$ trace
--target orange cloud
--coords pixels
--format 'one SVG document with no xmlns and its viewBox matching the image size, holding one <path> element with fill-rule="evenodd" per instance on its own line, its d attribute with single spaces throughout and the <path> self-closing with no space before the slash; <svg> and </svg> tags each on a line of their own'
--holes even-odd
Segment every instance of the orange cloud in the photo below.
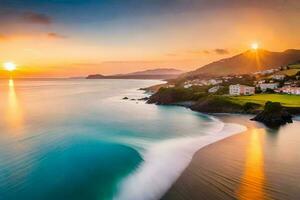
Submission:
<svg viewBox="0 0 300 200">
<path fill-rule="evenodd" d="M 214 50 L 215 53 L 223 55 L 224 54 L 229 54 L 230 53 L 229 50 L 225 49 L 222 49 L 218 48 Z"/>
<path fill-rule="evenodd" d="M 63 39 L 67 38 L 67 37 L 58 33 L 52 32 L 51 32 L 47 34 L 49 38 L 58 39 Z"/>
<path fill-rule="evenodd" d="M 25 41 L 35 40 L 37 39 L 41 40 L 54 39 L 66 39 L 67 37 L 67 36 L 54 32 L 50 32 L 48 33 L 35 33 L 29 34 L 25 33 L 17 34 L 0 34 L 0 42 L 8 42 Z"/>
<path fill-rule="evenodd" d="M 186 53 L 192 54 L 199 55 L 207 54 L 211 54 L 214 53 L 220 55 L 230 54 L 230 51 L 228 49 L 222 48 L 215 48 L 217 49 L 209 50 L 191 50 Z"/>
</svg>

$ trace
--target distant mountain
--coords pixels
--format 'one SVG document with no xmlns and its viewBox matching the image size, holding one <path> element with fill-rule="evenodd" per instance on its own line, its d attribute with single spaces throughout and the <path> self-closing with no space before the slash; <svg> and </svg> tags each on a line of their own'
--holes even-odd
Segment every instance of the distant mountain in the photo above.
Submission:
<svg viewBox="0 0 300 200">
<path fill-rule="evenodd" d="M 190 72 L 183 74 L 180 78 L 185 77 L 185 78 L 189 77 L 206 76 L 220 76 L 234 74 L 245 74 L 254 72 L 288 65 L 288 64 L 295 63 L 299 62 L 300 58 L 300 50 L 291 49 L 281 52 L 272 52 L 265 50 L 259 49 L 261 50 L 249 50 L 245 52 L 232 57 L 223 59 L 209 64 Z"/>
<path fill-rule="evenodd" d="M 106 76 L 99 74 L 88 75 L 87 79 L 166 79 L 177 78 L 181 73 L 182 75 L 183 71 L 171 68 L 160 68 L 156 69 L 152 69 L 143 71 L 141 71 L 125 74 L 119 74 Z"/>
<path fill-rule="evenodd" d="M 125 75 L 178 75 L 183 73 L 183 71 L 177 69 L 169 68 L 159 68 L 157 69 L 153 69 L 142 71 L 135 72 L 127 74 Z"/>
</svg>

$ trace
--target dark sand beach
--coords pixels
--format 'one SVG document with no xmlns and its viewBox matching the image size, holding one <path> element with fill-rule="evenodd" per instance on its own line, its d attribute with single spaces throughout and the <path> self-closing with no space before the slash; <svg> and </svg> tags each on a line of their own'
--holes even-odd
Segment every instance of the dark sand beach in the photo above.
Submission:
<svg viewBox="0 0 300 200">
<path fill-rule="evenodd" d="M 226 200 L 233 199 L 251 200 L 270 199 L 274 199 L 295 200 L 300 199 L 300 122 L 295 120 L 293 124 L 284 126 L 277 130 L 271 130 L 258 123 L 249 120 L 251 116 L 231 115 L 220 115 L 219 118 L 225 122 L 238 123 L 247 126 L 247 131 L 233 136 L 200 149 L 194 156 L 192 161 L 180 177 L 162 199 L 167 200 L 206 200 L 210 199 L 215 200 L 222 199 Z"/>
</svg>

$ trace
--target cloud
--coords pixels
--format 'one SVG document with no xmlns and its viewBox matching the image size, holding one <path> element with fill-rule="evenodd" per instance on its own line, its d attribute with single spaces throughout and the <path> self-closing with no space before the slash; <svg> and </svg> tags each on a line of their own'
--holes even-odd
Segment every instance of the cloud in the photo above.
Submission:
<svg viewBox="0 0 300 200">
<path fill-rule="evenodd" d="M 34 33 L 28 34 L 24 33 L 14 34 L 4 34 L 0 33 L 0 42 L 9 42 L 24 41 L 41 40 L 62 39 L 66 39 L 67 37 L 67 36 L 59 34 L 60 33 L 51 32 L 47 32 L 49 33 Z"/>
<path fill-rule="evenodd" d="M 230 54 L 230 51 L 228 49 L 222 48 L 217 48 L 215 49 L 207 49 L 191 50 L 187 51 L 188 54 L 197 55 L 199 56 L 204 55 L 210 55 L 208 54 L 212 55 L 214 54 L 221 55 Z"/>
<path fill-rule="evenodd" d="M 218 49 L 214 49 L 214 52 L 217 54 L 224 55 L 225 54 L 229 54 L 230 53 L 229 50 L 225 49 L 217 48 Z"/>
<path fill-rule="evenodd" d="M 38 13 L 30 11 L 31 12 L 24 12 L 21 17 L 22 17 L 22 18 L 25 22 L 37 24 L 48 25 L 52 23 L 52 21 L 51 17 L 48 16 L 44 14 L 40 13 Z"/>
<path fill-rule="evenodd" d="M 204 53 L 205 54 L 209 54 L 209 51 L 205 50 L 190 50 L 185 53 L 189 54 L 198 55 L 202 55 Z"/>
<path fill-rule="evenodd" d="M 54 32 L 50 32 L 46 35 L 50 38 L 55 39 L 64 39 L 68 37 L 65 36 Z"/>
</svg>

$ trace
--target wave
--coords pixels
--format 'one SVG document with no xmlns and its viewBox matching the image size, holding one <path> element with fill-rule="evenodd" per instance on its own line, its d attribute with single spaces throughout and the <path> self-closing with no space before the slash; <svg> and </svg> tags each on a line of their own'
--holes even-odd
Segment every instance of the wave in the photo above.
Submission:
<svg viewBox="0 0 300 200">
<path fill-rule="evenodd" d="M 238 124 L 228 123 L 224 123 L 213 117 L 212 119 L 219 122 L 215 129 L 209 134 L 196 137 L 189 137 L 170 139 L 152 145 L 142 154 L 144 161 L 133 174 L 129 175 L 119 186 L 119 193 L 114 198 L 114 200 L 130 200 L 134 199 L 147 200 L 156 200 L 161 198 L 178 178 L 191 161 L 195 152 L 204 147 L 215 142 L 235 134 L 245 131 L 246 127 Z"/>
</svg>

